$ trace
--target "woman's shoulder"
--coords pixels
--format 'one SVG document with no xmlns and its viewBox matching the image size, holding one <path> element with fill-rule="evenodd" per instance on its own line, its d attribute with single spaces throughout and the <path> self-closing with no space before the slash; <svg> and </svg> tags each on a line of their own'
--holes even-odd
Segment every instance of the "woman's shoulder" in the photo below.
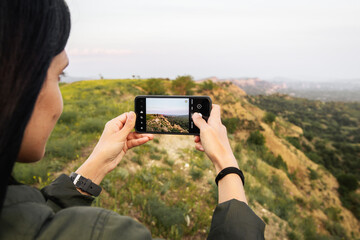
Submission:
<svg viewBox="0 0 360 240">
<path fill-rule="evenodd" d="M 151 239 L 151 235 L 148 229 L 144 225 L 129 217 L 120 215 L 112 211 L 101 208 L 85 206 L 78 206 L 65 208 L 55 213 L 52 208 L 47 205 L 46 201 L 40 191 L 32 187 L 24 185 L 11 185 L 8 189 L 7 195 L 0 219 L 0 239 L 74 239 L 72 238 L 82 239 Z"/>
<path fill-rule="evenodd" d="M 78 239 L 152 239 L 149 230 L 144 225 L 129 217 L 120 215 L 112 211 L 101 208 L 93 207 L 80 206 L 78 207 L 72 207 L 64 209 L 56 213 L 48 224 L 41 231 L 38 236 L 38 239 L 52 239 L 62 237 L 59 239 L 71 239 L 75 237 Z M 81 236 L 76 235 L 81 231 Z"/>
</svg>

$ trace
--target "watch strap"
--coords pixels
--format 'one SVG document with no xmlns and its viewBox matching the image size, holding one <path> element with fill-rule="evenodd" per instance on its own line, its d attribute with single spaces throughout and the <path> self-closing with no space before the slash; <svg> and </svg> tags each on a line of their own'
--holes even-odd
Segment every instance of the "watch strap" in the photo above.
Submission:
<svg viewBox="0 0 360 240">
<path fill-rule="evenodd" d="M 216 186 L 217 184 L 218 186 L 218 181 L 219 181 L 228 174 L 229 174 L 233 173 L 238 174 L 242 181 L 243 185 L 244 185 L 245 178 L 242 171 L 239 169 L 235 167 L 229 167 L 225 168 L 219 172 L 215 179 Z"/>
<path fill-rule="evenodd" d="M 100 186 L 92 182 L 91 180 L 84 177 L 79 174 L 73 172 L 70 174 L 70 178 L 76 187 L 87 193 L 88 193 L 96 197 L 97 196 L 101 193 L 102 189 Z"/>
</svg>

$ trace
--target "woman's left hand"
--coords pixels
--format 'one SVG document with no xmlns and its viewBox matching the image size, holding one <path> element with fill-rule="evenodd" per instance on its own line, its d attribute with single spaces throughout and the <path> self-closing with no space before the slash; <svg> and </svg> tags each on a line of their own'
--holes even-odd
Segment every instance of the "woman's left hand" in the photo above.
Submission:
<svg viewBox="0 0 360 240">
<path fill-rule="evenodd" d="M 128 149 L 141 145 L 153 139 L 153 134 L 141 134 L 130 131 L 135 127 L 136 115 L 133 111 L 124 113 L 106 123 L 104 130 L 98 142 L 90 156 L 76 172 L 87 178 L 91 179 L 94 183 L 99 184 L 107 173 L 111 172 L 120 162 Z"/>
</svg>

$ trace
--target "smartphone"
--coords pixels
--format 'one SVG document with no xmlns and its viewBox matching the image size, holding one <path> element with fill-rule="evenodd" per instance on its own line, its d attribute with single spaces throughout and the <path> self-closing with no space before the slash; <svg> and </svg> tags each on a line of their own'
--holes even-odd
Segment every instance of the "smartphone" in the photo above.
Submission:
<svg viewBox="0 0 360 240">
<path fill-rule="evenodd" d="M 192 121 L 192 114 L 196 112 L 200 113 L 205 120 L 207 121 L 210 115 L 212 104 L 212 99 L 208 96 L 195 96 L 145 95 L 136 96 L 135 101 L 135 111 L 137 118 L 136 117 L 135 131 L 141 133 L 167 134 L 186 135 L 199 135 L 200 131 Z"/>
</svg>

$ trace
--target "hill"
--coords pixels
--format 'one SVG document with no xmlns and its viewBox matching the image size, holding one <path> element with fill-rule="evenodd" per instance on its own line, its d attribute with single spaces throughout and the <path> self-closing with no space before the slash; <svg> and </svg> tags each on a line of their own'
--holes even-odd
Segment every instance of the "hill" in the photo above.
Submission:
<svg viewBox="0 0 360 240">
<path fill-rule="evenodd" d="M 221 104 L 222 120 L 227 127 L 232 148 L 246 179 L 245 188 L 249 204 L 267 225 L 265 235 L 267 239 L 360 239 L 359 222 L 350 211 L 343 206 L 337 190 L 339 186 L 337 179 L 325 168 L 309 159 L 306 154 L 292 145 L 288 137 L 300 137 L 303 133 L 302 129 L 279 117 L 271 121 L 267 120 L 265 112 L 249 102 L 244 91 L 229 82 L 214 83 L 206 81 L 195 85 L 191 90 L 195 95 L 209 95 L 214 103 Z M 212 214 L 217 202 L 217 190 L 214 180 L 215 175 L 213 166 L 204 153 L 195 150 L 192 136 L 173 136 L 157 135 L 153 141 L 128 152 L 116 170 L 110 173 L 101 184 L 105 191 L 96 200 L 94 205 L 111 209 L 121 214 L 131 216 L 149 227 L 154 237 L 170 239 L 205 239 L 209 230 Z M 41 162 L 29 165 L 17 164 L 14 170 L 15 177 L 22 182 L 39 187 L 46 185 L 63 172 L 68 174 L 73 171 L 89 156 L 99 137 L 106 121 L 126 111 L 133 110 L 133 102 L 136 95 L 148 94 L 150 85 L 144 80 L 125 80 L 107 80 L 85 81 L 63 84 L 61 88 L 64 100 L 64 111 L 48 142 L 45 157 Z M 157 79 L 156 89 L 164 89 L 166 94 L 174 94 L 171 89 L 172 80 Z"/>
<path fill-rule="evenodd" d="M 178 116 L 169 116 L 161 114 L 147 114 L 146 117 L 146 130 L 149 132 L 159 132 L 188 133 L 189 123 L 189 117 L 188 115 Z"/>
</svg>

